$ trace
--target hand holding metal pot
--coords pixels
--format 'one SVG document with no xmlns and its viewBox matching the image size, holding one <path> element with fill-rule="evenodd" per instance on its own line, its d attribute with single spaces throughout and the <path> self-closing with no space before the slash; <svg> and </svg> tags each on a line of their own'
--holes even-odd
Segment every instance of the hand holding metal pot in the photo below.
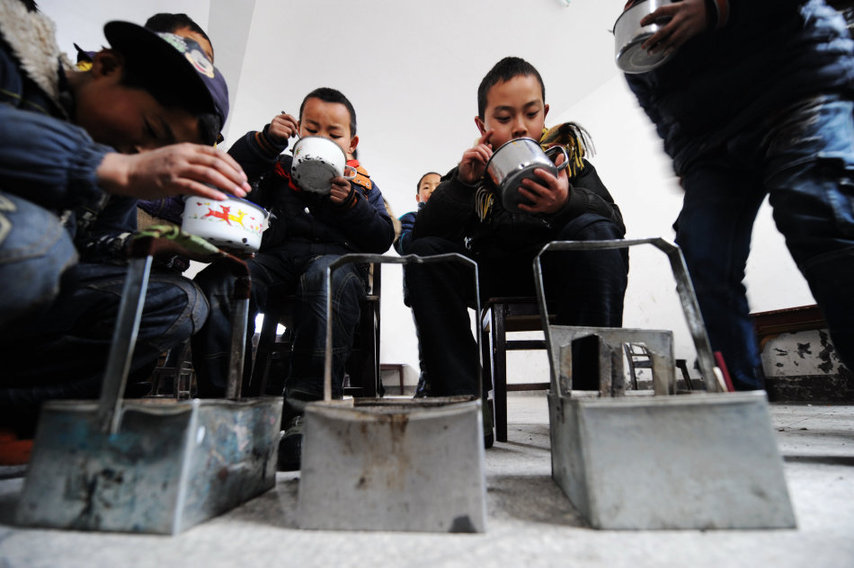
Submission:
<svg viewBox="0 0 854 568">
<path fill-rule="evenodd" d="M 555 213 L 565 204 L 569 196 L 570 186 L 568 178 L 564 172 L 569 162 L 566 149 L 561 146 L 554 146 L 543 152 L 538 142 L 531 138 L 517 138 L 507 142 L 493 153 L 486 166 L 486 170 L 497 187 L 505 209 L 530 213 Z M 553 163 L 551 155 L 557 155 L 557 160 Z"/>
<path fill-rule="evenodd" d="M 646 16 L 639 22 L 643 27 L 653 23 L 669 20 L 640 46 L 651 53 L 672 53 L 690 39 L 704 31 L 708 27 L 707 9 L 705 0 L 681 0 L 683 1 L 661 6 Z"/>
<path fill-rule="evenodd" d="M 627 3 L 626 7 L 615 23 L 614 27 L 616 60 L 618 67 L 626 73 L 643 73 L 651 70 L 667 62 L 671 55 L 688 40 L 705 30 L 708 25 L 708 18 L 706 0 L 635 0 Z"/>
</svg>

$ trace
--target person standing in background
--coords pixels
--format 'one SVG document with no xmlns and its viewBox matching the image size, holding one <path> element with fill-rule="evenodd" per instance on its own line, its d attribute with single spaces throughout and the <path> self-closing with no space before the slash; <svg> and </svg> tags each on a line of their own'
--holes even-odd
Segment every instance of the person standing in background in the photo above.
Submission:
<svg viewBox="0 0 854 568">
<path fill-rule="evenodd" d="M 826 318 L 835 348 L 849 369 L 854 369 L 854 158 L 854 130 L 852 96 L 854 84 L 854 46 L 842 17 L 822 0 L 685 0 L 660 7 L 640 21 L 641 25 L 667 22 L 641 46 L 652 53 L 671 55 L 665 63 L 646 73 L 626 74 L 626 81 L 649 118 L 653 121 L 685 190 L 683 206 L 675 224 L 676 241 L 681 247 L 691 275 L 713 349 L 721 352 L 736 390 L 762 389 L 764 385 L 760 356 L 743 283 L 753 224 L 762 201 L 768 195 L 776 225 Z"/>
</svg>

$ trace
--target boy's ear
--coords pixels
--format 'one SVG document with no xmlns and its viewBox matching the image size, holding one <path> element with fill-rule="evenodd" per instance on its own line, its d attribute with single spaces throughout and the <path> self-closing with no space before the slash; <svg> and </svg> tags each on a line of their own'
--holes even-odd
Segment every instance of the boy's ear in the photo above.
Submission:
<svg viewBox="0 0 854 568">
<path fill-rule="evenodd" d="M 350 153 L 352 154 L 355 150 L 359 142 L 359 137 L 357 136 L 353 136 L 350 141 L 349 152 Z"/>
<path fill-rule="evenodd" d="M 91 74 L 98 76 L 107 76 L 117 72 L 121 73 L 124 63 L 123 55 L 113 50 L 108 49 L 102 50 L 95 54 L 91 70 Z"/>
<path fill-rule="evenodd" d="M 546 117 L 549 111 L 549 107 L 550 108 L 548 104 L 544 104 L 544 118 Z"/>
<path fill-rule="evenodd" d="M 475 116 L 474 120 L 477 127 L 482 137 L 485 134 L 486 130 L 485 124 L 483 120 L 478 116 Z"/>
</svg>

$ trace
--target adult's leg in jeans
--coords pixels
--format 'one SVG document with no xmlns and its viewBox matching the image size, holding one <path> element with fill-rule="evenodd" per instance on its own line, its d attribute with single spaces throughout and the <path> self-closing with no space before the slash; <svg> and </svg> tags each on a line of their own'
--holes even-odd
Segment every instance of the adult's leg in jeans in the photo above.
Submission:
<svg viewBox="0 0 854 568">
<path fill-rule="evenodd" d="M 286 406 L 291 403 L 295 412 L 300 414 L 306 401 L 322 399 L 325 362 L 327 320 L 326 315 L 326 268 L 341 255 L 321 255 L 310 259 L 299 279 L 294 317 L 294 338 L 290 373 L 285 385 Z M 332 347 L 332 392 L 334 397 L 339 398 L 343 395 L 343 381 L 346 362 L 352 348 L 355 330 L 360 318 L 360 307 L 366 296 L 366 267 L 351 263 L 338 266 L 332 274 L 332 308 L 333 314 Z"/>
<path fill-rule="evenodd" d="M 792 108 L 786 118 L 778 121 L 768 144 L 769 163 L 767 184 L 777 226 L 785 236 L 788 248 L 807 281 L 826 318 L 834 345 L 841 358 L 849 369 L 854 369 L 854 180 L 854 123 L 851 102 L 835 99 L 814 99 Z"/>
<path fill-rule="evenodd" d="M 8 411 L 26 414 L 34 418 L 38 406 L 45 400 L 59 398 L 92 398 L 98 395 L 111 344 L 127 268 L 120 266 L 82 263 L 70 268 L 68 281 L 76 285 L 63 290 L 60 296 L 47 313 L 20 326 L 17 337 L 0 343 L 0 357 L 4 359 L 3 387 L 0 391 L 0 416 Z M 208 313 L 208 306 L 200 290 L 190 281 L 176 274 L 152 272 L 150 278 L 130 371 L 144 368 L 165 351 L 187 339 L 200 328 Z"/>
<path fill-rule="evenodd" d="M 77 261 L 77 253 L 69 235 L 54 214 L 26 200 L 9 193 L 0 192 L 0 280 L 3 284 L 3 292 L 0 296 L 0 339 L 8 334 L 14 337 L 17 333 L 15 322 L 38 314 L 39 310 L 47 309 L 58 293 L 62 274 Z"/>
<path fill-rule="evenodd" d="M 736 390 L 754 390 L 763 388 L 759 352 L 743 282 L 754 220 L 765 194 L 761 184 L 746 171 L 736 171 L 727 164 L 709 161 L 694 166 L 684 177 L 686 191 L 682 208 L 676 224 L 676 242 L 681 247 L 695 290 L 712 348 L 722 354 Z"/>
<path fill-rule="evenodd" d="M 546 290 L 547 296 L 558 300 L 557 322 L 567 325 L 618 327 L 622 325 L 623 307 L 628 275 L 628 249 L 623 249 L 550 253 L 543 256 L 543 264 L 550 268 L 545 274 L 556 274 L 559 288 L 550 292 Z M 613 240 L 622 238 L 622 234 L 613 222 L 594 214 L 584 214 L 568 222 L 561 230 L 558 239 L 563 240 L 586 241 L 599 240 Z M 544 286 L 550 285 L 547 279 Z"/>
<path fill-rule="evenodd" d="M 480 360 L 476 342 L 471 332 L 471 324 L 467 310 L 469 301 L 474 299 L 474 282 L 472 269 L 458 262 L 443 262 L 408 265 L 405 276 L 413 312 L 419 332 L 422 354 L 430 376 L 431 396 L 479 395 L 481 391 L 478 376 Z M 424 256 L 448 253 L 465 253 L 464 249 L 455 243 L 436 237 L 426 237 L 414 240 L 410 245 L 409 253 Z"/>
</svg>

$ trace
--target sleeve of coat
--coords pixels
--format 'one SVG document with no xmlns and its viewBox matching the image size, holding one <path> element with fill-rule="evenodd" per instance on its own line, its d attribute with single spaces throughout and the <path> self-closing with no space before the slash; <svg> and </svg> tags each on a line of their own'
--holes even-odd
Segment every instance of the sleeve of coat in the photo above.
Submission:
<svg viewBox="0 0 854 568">
<path fill-rule="evenodd" d="M 429 236 L 441 237 L 454 242 L 461 242 L 464 238 L 466 229 L 473 220 L 475 213 L 475 202 L 476 188 L 458 180 L 456 170 L 452 170 L 435 189 L 429 200 L 419 211 L 416 217 L 413 235 L 414 239 Z"/>
<path fill-rule="evenodd" d="M 83 207 L 98 209 L 105 200 L 105 193 L 98 187 L 96 171 L 106 154 L 115 151 L 108 146 L 96 143 L 83 129 L 63 120 L 38 113 L 20 110 L 5 104 L 0 104 L 0 190 L 7 191 L 54 211 Z"/>
</svg>

